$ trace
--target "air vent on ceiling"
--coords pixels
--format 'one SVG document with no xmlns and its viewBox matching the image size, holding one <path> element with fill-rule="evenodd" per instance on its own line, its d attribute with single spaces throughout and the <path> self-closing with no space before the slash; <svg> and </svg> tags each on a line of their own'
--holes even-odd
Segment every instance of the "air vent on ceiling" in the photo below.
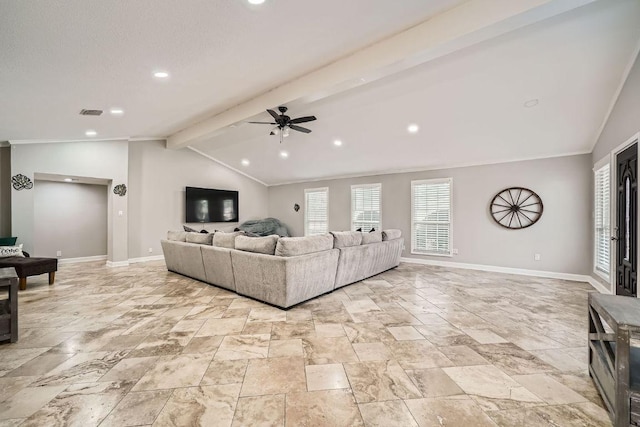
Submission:
<svg viewBox="0 0 640 427">
<path fill-rule="evenodd" d="M 79 114 L 81 115 L 92 116 L 100 116 L 103 112 L 103 110 L 87 109 L 82 109 Z"/>
</svg>

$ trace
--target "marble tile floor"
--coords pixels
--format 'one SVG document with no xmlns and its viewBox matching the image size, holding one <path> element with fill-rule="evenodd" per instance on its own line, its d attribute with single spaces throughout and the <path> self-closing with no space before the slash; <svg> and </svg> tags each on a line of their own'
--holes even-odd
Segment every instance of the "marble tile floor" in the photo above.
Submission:
<svg viewBox="0 0 640 427">
<path fill-rule="evenodd" d="M 587 372 L 586 312 L 587 294 L 595 290 L 585 283 L 404 264 L 393 270 L 284 311 L 164 270 L 162 261 L 109 269 L 96 263 L 61 265 L 55 286 L 48 286 L 46 276 L 30 278 L 27 290 L 19 293 L 20 337 L 18 344 L 0 344 L 0 426 L 289 426 L 607 426 L 611 424 Z"/>
</svg>

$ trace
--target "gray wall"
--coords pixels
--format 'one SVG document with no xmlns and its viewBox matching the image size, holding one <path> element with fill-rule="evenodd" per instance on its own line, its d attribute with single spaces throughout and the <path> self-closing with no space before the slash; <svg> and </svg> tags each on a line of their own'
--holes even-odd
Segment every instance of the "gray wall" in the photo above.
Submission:
<svg viewBox="0 0 640 427">
<path fill-rule="evenodd" d="M 590 271 L 590 234 L 585 232 L 589 227 L 591 220 L 591 155 L 582 155 L 530 161 L 441 170 L 322 181 L 269 187 L 269 216 L 279 218 L 287 224 L 294 235 L 304 235 L 304 209 L 296 213 L 293 209 L 294 202 L 304 206 L 304 188 L 329 187 L 329 229 L 334 230 L 348 230 L 350 226 L 350 188 L 351 184 L 382 183 L 382 214 L 383 228 L 400 228 L 406 240 L 403 256 L 427 259 L 587 275 Z M 453 177 L 453 248 L 458 248 L 459 254 L 452 257 L 432 257 L 410 254 L 410 184 L 412 180 Z M 536 191 L 544 202 L 544 213 L 539 222 L 530 228 L 516 231 L 504 229 L 494 222 L 488 212 L 489 202 L 498 191 L 511 186 L 523 186 Z M 534 261 L 534 253 L 541 253 L 541 261 Z"/>
<path fill-rule="evenodd" d="M 0 236 L 11 236 L 11 152 L 10 147 L 0 147 Z"/>
<path fill-rule="evenodd" d="M 593 162 L 594 164 L 610 153 L 615 148 L 623 143 L 640 131 L 640 55 L 635 62 L 601 134 L 593 150 Z"/>
<path fill-rule="evenodd" d="M 34 217 L 35 221 L 34 240 L 34 252 L 40 256 L 55 257 L 58 250 L 63 252 L 61 258 L 72 258 L 107 255 L 107 215 L 108 209 L 107 186 L 45 181 L 36 180 L 34 187 Z"/>
<path fill-rule="evenodd" d="M 160 239 L 165 238 L 167 230 L 182 229 L 185 218 L 185 187 L 189 186 L 233 190 L 239 191 L 240 223 L 249 219 L 263 218 L 267 216 L 267 187 L 210 160 L 188 149 L 178 150 L 166 150 L 164 141 L 130 142 L 129 157 L 129 258 L 147 257 L 162 254 L 160 247 Z M 238 223 L 210 223 L 208 224 L 192 224 L 193 228 L 232 230 Z M 151 247 L 153 252 L 148 252 Z"/>
<path fill-rule="evenodd" d="M 12 175 L 21 173 L 33 180 L 36 173 L 61 175 L 104 179 L 109 182 L 108 213 L 108 236 L 107 251 L 109 260 L 115 262 L 126 261 L 128 257 L 127 223 L 128 217 L 127 203 L 128 197 L 119 197 L 111 191 L 112 187 L 119 184 L 128 185 L 128 141 L 93 141 L 87 142 L 51 143 L 11 145 L 11 165 Z M 17 191 L 12 189 L 12 228 L 14 236 L 18 237 L 18 242 L 23 243 L 26 250 L 36 255 L 33 251 L 35 223 L 34 212 L 34 189 Z"/>
</svg>

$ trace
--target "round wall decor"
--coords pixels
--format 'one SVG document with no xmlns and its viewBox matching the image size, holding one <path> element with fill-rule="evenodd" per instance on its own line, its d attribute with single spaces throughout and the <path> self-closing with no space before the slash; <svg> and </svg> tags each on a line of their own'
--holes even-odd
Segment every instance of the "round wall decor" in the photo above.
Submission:
<svg viewBox="0 0 640 427">
<path fill-rule="evenodd" d="M 521 187 L 512 187 L 503 190 L 496 194 L 492 200 L 490 206 L 490 213 L 494 220 L 501 226 L 510 229 L 520 229 L 529 227 L 536 223 L 540 218 L 543 212 L 543 204 L 541 198 L 533 191 L 529 189 Z"/>
<path fill-rule="evenodd" d="M 124 184 L 118 184 L 120 185 L 116 185 L 113 190 L 114 194 L 121 196 L 121 197 L 126 195 L 127 189 L 126 185 Z"/>
<path fill-rule="evenodd" d="M 33 188 L 33 183 L 30 178 L 22 174 L 18 174 L 14 176 L 11 178 L 13 188 L 18 191 L 25 189 L 29 190 Z"/>
</svg>

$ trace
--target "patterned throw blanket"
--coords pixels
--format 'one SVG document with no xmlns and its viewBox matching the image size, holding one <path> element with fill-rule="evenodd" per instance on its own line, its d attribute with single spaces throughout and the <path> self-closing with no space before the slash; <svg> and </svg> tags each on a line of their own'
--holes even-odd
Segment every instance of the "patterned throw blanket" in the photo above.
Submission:
<svg viewBox="0 0 640 427">
<path fill-rule="evenodd" d="M 254 220 L 250 220 L 245 222 L 239 226 L 239 230 L 245 231 L 247 235 L 264 236 L 276 234 L 283 237 L 288 237 L 289 234 L 286 226 L 277 219 L 273 218 L 264 218 L 266 219 Z"/>
</svg>

